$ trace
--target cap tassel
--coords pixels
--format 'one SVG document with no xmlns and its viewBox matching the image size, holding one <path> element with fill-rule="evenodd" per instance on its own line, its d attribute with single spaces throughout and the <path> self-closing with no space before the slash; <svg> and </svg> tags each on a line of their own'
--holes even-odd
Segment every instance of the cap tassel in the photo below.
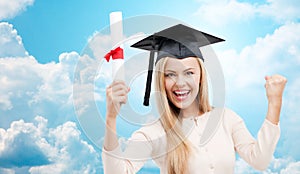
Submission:
<svg viewBox="0 0 300 174">
<path fill-rule="evenodd" d="M 149 101 L 151 89 L 152 76 L 153 72 L 154 58 L 155 51 L 150 51 L 150 56 L 148 68 L 148 72 L 147 76 L 146 87 L 144 99 L 143 105 L 145 106 L 149 106 Z"/>
</svg>

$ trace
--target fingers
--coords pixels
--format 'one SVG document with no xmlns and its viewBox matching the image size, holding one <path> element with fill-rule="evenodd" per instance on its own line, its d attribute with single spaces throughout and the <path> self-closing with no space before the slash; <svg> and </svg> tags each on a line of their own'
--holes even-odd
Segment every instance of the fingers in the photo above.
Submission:
<svg viewBox="0 0 300 174">
<path fill-rule="evenodd" d="M 287 82 L 287 80 L 284 76 L 276 74 L 276 75 L 269 76 L 265 76 L 266 84 L 267 85 L 281 84 L 285 85 Z"/>
<path fill-rule="evenodd" d="M 277 75 L 267 76 L 265 77 L 266 81 L 265 86 L 266 90 L 266 94 L 269 102 L 270 103 L 281 105 L 282 98 L 286 82 L 287 82 L 287 79 L 283 76 L 276 74 Z"/>
<path fill-rule="evenodd" d="M 130 88 L 126 86 L 125 82 L 123 81 L 115 81 L 107 87 L 107 89 L 112 88 L 114 89 L 112 90 L 126 89 L 127 92 L 129 92 Z"/>
<path fill-rule="evenodd" d="M 125 82 L 121 81 L 114 81 L 112 84 L 107 87 L 106 91 L 107 99 L 114 103 L 119 103 L 123 104 L 127 102 L 127 95 L 130 90 L 126 85 Z"/>
</svg>

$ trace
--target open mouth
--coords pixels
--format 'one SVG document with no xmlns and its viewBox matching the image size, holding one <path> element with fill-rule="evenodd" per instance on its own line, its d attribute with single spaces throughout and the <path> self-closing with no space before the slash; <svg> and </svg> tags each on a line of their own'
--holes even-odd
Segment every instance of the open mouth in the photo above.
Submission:
<svg viewBox="0 0 300 174">
<path fill-rule="evenodd" d="M 183 99 L 187 98 L 188 94 L 189 96 L 190 90 L 176 90 L 174 91 L 173 92 L 173 93 L 175 96 L 177 100 L 185 100 Z"/>
</svg>

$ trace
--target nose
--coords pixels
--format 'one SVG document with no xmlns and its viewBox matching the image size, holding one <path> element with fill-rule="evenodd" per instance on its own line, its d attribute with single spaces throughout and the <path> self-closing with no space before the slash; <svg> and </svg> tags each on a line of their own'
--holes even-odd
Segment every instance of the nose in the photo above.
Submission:
<svg viewBox="0 0 300 174">
<path fill-rule="evenodd" d="M 177 77 L 175 82 L 176 86 L 181 87 L 183 87 L 186 83 L 185 79 L 182 75 L 178 75 L 178 77 Z"/>
</svg>

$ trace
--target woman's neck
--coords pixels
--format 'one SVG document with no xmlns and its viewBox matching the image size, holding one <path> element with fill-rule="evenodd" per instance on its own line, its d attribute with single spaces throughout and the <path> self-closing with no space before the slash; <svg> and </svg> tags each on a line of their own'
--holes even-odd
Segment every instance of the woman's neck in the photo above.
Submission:
<svg viewBox="0 0 300 174">
<path fill-rule="evenodd" d="M 196 102 L 195 102 L 188 107 L 189 108 L 181 109 L 180 114 L 182 117 L 183 118 L 191 117 L 192 115 L 193 117 L 203 114 L 200 111 L 199 104 Z"/>
</svg>

